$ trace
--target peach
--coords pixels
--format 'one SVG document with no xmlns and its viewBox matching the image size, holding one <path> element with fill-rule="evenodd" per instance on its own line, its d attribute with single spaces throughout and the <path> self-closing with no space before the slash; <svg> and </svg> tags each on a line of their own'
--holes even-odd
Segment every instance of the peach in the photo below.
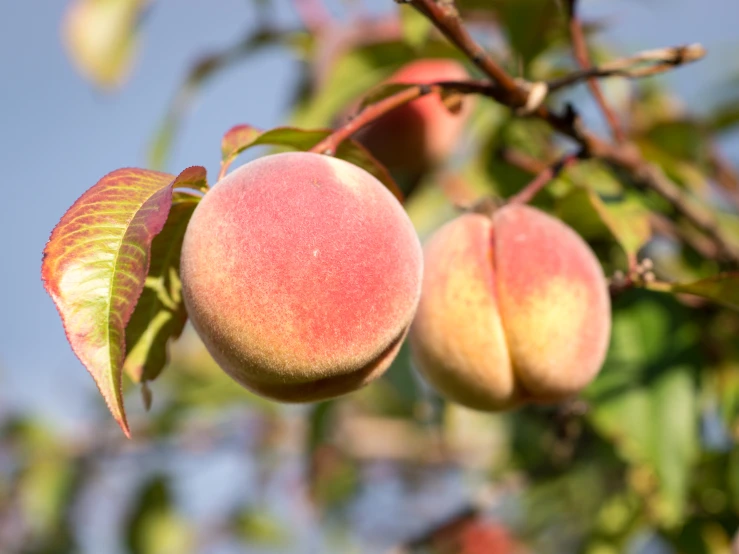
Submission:
<svg viewBox="0 0 739 554">
<path fill-rule="evenodd" d="M 419 299 L 422 274 L 422 251 L 416 232 L 400 204 L 378 180 L 362 169 L 339 159 L 303 151 L 269 155 L 241 166 L 218 183 L 199 203 L 187 228 L 182 251 L 181 266 L 184 299 L 192 323 L 215 361 L 235 380 L 256 393 L 282 401 L 297 402 L 329 398 L 359 388 L 381 375 L 393 360 L 407 332 Z"/>
<path fill-rule="evenodd" d="M 416 365 L 429 382 L 448 398 L 471 408 L 490 411 L 514 407 L 524 402 L 555 402 L 577 393 L 595 377 L 603 363 L 610 337 L 610 299 L 606 281 L 600 265 L 587 244 L 571 229 L 560 221 L 536 209 L 522 205 L 507 205 L 489 216 L 473 213 L 465 214 L 444 225 L 433 234 L 424 248 L 425 266 L 421 300 L 410 334 L 411 346 Z"/>
<path fill-rule="evenodd" d="M 355 137 L 369 149 L 371 153 L 401 181 L 405 178 L 414 178 L 444 161 L 452 152 L 460 137 L 472 106 L 469 98 L 464 100 L 460 113 L 452 113 L 446 108 L 438 95 L 433 94 L 425 96 L 389 112 L 358 132 Z M 469 76 L 461 63 L 448 59 L 420 59 L 402 67 L 388 79 L 385 83 L 416 83 L 425 84 L 442 81 L 468 80 Z"/>
</svg>

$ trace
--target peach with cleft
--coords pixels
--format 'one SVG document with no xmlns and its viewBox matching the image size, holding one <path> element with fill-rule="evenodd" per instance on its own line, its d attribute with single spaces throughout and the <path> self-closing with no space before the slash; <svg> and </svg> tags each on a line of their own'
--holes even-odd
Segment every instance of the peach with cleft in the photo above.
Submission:
<svg viewBox="0 0 739 554">
<path fill-rule="evenodd" d="M 587 385 L 601 369 L 609 342 L 611 314 L 607 283 L 598 260 L 585 242 L 562 222 L 534 208 L 512 204 L 499 209 L 491 216 L 473 213 L 462 215 L 437 230 L 424 247 L 425 269 L 422 296 L 410 336 L 412 351 L 418 367 L 432 385 L 448 398 L 471 408 L 490 411 L 511 408 L 526 402 L 555 402 L 575 394 Z"/>
</svg>

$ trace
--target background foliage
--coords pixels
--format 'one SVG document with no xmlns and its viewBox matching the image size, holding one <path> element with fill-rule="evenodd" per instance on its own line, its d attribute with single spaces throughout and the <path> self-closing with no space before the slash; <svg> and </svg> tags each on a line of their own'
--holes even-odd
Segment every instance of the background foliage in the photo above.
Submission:
<svg viewBox="0 0 739 554">
<path fill-rule="evenodd" d="M 127 401 L 135 439 L 126 442 L 109 423 L 102 404 L 84 432 L 65 434 L 49 423 L 21 413 L 0 413 L 0 551 L 32 553 L 121 551 L 138 554 L 204 552 L 384 552 L 397 547 L 441 553 L 514 552 L 606 554 L 610 552 L 724 553 L 739 523 L 739 426 L 739 315 L 729 308 L 691 296 L 628 288 L 615 295 L 613 337 L 606 365 L 599 378 L 577 402 L 495 415 L 474 413 L 441 401 L 414 376 L 405 347 L 385 378 L 354 395 L 308 407 L 282 406 L 263 401 L 239 388 L 221 373 L 188 328 L 171 350 L 172 362 L 151 387 L 152 411 L 144 413 L 139 389 L 127 382 Z M 265 49 L 277 49 L 302 61 L 287 124 L 310 129 L 331 126 L 349 105 L 402 64 L 418 57 L 462 57 L 407 6 L 391 7 L 365 21 L 344 11 L 332 32 L 321 31 L 320 6 L 302 1 L 303 26 L 287 27 L 272 22 L 270 1 L 252 6 L 257 24 L 231 46 L 195 61 L 157 131 L 150 148 L 151 167 L 166 168 L 201 87 L 222 79 L 235 64 L 248 64 Z M 689 283 L 735 267 L 721 260 L 706 237 L 654 192 L 640 190 L 628 177 L 595 159 L 568 169 L 536 198 L 535 204 L 559 216 L 589 240 L 609 274 L 626 270 L 631 257 L 650 258 L 657 279 Z M 695 201 L 713 210 L 729 240 L 739 249 L 739 182 L 734 161 L 721 148 L 739 123 L 739 88 L 727 74 L 711 110 L 682 105 L 663 80 L 605 81 L 605 91 L 632 141 Z M 480 97 L 469 130 L 455 157 L 441 172 L 428 176 L 407 199 L 406 207 L 422 237 L 456 213 L 455 206 L 487 194 L 510 196 L 530 182 L 536 169 L 520 159 L 550 164 L 567 146 L 543 122 L 513 116 L 509 110 Z M 459 2 L 476 35 L 513 74 L 533 81 L 561 76 L 575 68 L 562 6 L 551 0 L 517 2 L 464 0 Z M 125 87 L 125 78 L 146 55 L 146 19 L 158 3 L 129 0 L 78 0 L 71 2 L 61 35 L 82 73 L 102 87 Z M 557 107 L 571 101 L 604 135 L 608 132 L 582 86 L 557 93 L 550 101 Z M 615 21 L 585 20 L 587 36 L 596 63 L 622 56 L 602 41 L 600 30 Z M 702 291 L 736 308 L 737 286 L 732 281 Z M 134 377 L 157 377 L 158 368 L 127 368 Z M 219 145 L 215 142 L 204 158 L 216 158 Z"/>
</svg>

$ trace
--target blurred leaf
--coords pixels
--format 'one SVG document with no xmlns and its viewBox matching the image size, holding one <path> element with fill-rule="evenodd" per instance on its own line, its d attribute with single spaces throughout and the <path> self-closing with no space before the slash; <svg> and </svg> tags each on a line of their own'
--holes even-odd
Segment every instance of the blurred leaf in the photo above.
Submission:
<svg viewBox="0 0 739 554">
<path fill-rule="evenodd" d="M 171 205 L 174 176 L 168 174 L 138 169 L 126 168 L 110 173 L 82 195 L 65 214 L 54 229 L 44 251 L 42 274 L 45 288 L 54 301 L 61 316 L 67 337 L 74 352 L 92 375 L 112 414 L 128 437 L 129 431 L 122 399 L 122 372 L 125 344 L 125 329 L 144 286 L 149 264 L 151 241 L 164 227 Z"/>
<path fill-rule="evenodd" d="M 610 551 L 614 553 L 623 552 L 631 535 L 638 530 L 642 523 L 642 503 L 639 497 L 631 490 L 617 492 L 605 501 L 599 508 L 596 522 L 592 533 L 584 550 L 584 554 L 596 554 Z"/>
<path fill-rule="evenodd" d="M 289 542 L 286 529 L 282 526 L 280 521 L 259 509 L 248 509 L 235 514 L 232 519 L 231 527 L 239 538 L 246 544 L 268 546 L 273 547 L 286 546 Z"/>
<path fill-rule="evenodd" d="M 557 553 L 573 551 L 573 541 L 580 537 L 585 530 L 592 528 L 604 499 L 606 483 L 602 468 L 595 464 L 582 463 L 569 467 L 567 471 L 549 479 L 537 479 L 524 491 L 523 502 L 523 518 L 524 532 L 536 539 L 532 544 L 532 553 Z M 529 440 L 534 439 L 538 435 L 529 435 Z"/>
<path fill-rule="evenodd" d="M 528 67 L 537 56 L 567 37 L 567 25 L 559 2 L 555 2 L 548 0 L 458 0 L 459 8 L 465 12 L 488 11 L 499 22 L 501 30 L 505 35 L 512 50 L 516 53 L 524 68 Z"/>
<path fill-rule="evenodd" d="M 707 153 L 705 132 L 698 122 L 686 119 L 658 122 L 649 129 L 646 135 L 648 140 L 670 155 L 683 160 L 691 160 L 697 162 L 704 162 Z"/>
<path fill-rule="evenodd" d="M 156 379 L 168 361 L 167 349 L 170 341 L 179 337 L 187 320 L 187 314 L 181 292 L 181 284 L 179 275 L 180 255 L 185 232 L 191 216 L 199 201 L 198 197 L 175 192 L 172 206 L 163 229 L 153 240 L 151 246 L 150 264 L 143 291 L 125 331 L 126 345 L 126 356 L 123 368 L 136 383 Z M 207 187 L 204 167 L 192 167 L 182 172 L 174 181 L 173 187 L 180 187 L 188 183 L 199 189 Z"/>
<path fill-rule="evenodd" d="M 709 128 L 717 132 L 722 132 L 731 131 L 739 122 L 739 99 L 720 106 L 715 109 L 710 115 L 708 124 Z"/>
<path fill-rule="evenodd" d="M 636 262 L 636 253 L 651 239 L 651 228 L 649 220 L 649 210 L 632 196 L 627 196 L 617 199 L 603 199 L 591 190 L 577 189 L 557 202 L 557 211 L 563 219 L 577 229 L 585 229 L 583 235 L 587 238 L 600 237 L 604 228 L 618 243 L 632 262 Z"/>
<path fill-rule="evenodd" d="M 422 399 L 422 392 L 411 365 L 410 343 L 406 340 L 402 345 L 397 355 L 384 375 L 382 379 L 377 379 L 358 393 L 357 399 L 366 404 L 365 411 L 386 417 L 413 419 L 418 413 L 419 403 Z"/>
<path fill-rule="evenodd" d="M 345 118 L 348 113 L 367 92 L 380 84 L 402 65 L 419 58 L 447 58 L 464 59 L 456 49 L 445 41 L 428 40 L 421 48 L 413 49 L 407 43 L 399 41 L 376 43 L 346 51 L 333 63 L 324 81 L 320 83 L 320 89 L 304 97 L 298 104 L 294 113 L 292 123 L 299 127 L 321 127 L 334 125 L 337 121 Z"/>
<path fill-rule="evenodd" d="M 656 283 L 649 286 L 651 289 L 665 292 L 686 293 L 702 297 L 727 306 L 739 311 L 739 272 L 726 272 L 690 283 L 674 283 L 670 284 L 662 283 Z"/>
<path fill-rule="evenodd" d="M 61 453 L 48 450 L 42 455 L 34 458 L 24 467 L 18 483 L 20 494 L 19 502 L 24 514 L 24 520 L 30 528 L 31 541 L 27 546 L 29 552 L 69 552 L 73 547 L 73 536 L 69 511 L 69 507 L 81 481 L 80 476 L 73 463 Z"/>
<path fill-rule="evenodd" d="M 429 36 L 429 34 L 434 27 L 430 20 L 421 14 L 414 8 L 409 5 L 399 4 L 398 7 L 403 31 L 403 35 L 407 43 L 414 48 L 419 48 L 424 45 Z"/>
<path fill-rule="evenodd" d="M 592 192 L 589 192 L 590 201 L 613 236 L 623 249 L 629 259 L 635 261 L 637 252 L 651 239 L 651 228 L 649 220 L 649 210 L 632 196 L 627 196 L 623 199 L 615 201 L 605 201 Z"/>
<path fill-rule="evenodd" d="M 129 73 L 137 41 L 137 26 L 148 0 L 74 0 L 67 9 L 63 25 L 63 34 L 69 54 L 80 72 L 100 87 L 110 88 L 120 85 Z"/>
<path fill-rule="evenodd" d="M 293 124 L 300 127 L 319 127 L 332 125 L 342 111 L 347 109 L 351 103 L 389 76 L 403 61 L 411 59 L 411 50 L 408 45 L 401 42 L 382 43 L 348 51 L 334 62 L 325 81 L 320 84 L 320 89 L 307 97 L 298 105 L 293 117 Z"/>
<path fill-rule="evenodd" d="M 589 416 L 595 427 L 603 436 L 612 441 L 618 453 L 631 467 L 631 485 L 636 492 L 647 499 L 652 514 L 660 524 L 670 527 L 682 522 L 686 515 L 686 505 L 693 465 L 697 458 L 699 444 L 698 440 L 696 387 L 693 364 L 696 358 L 695 344 L 697 329 L 688 319 L 687 313 L 670 300 L 643 293 L 632 296 L 626 305 L 614 313 L 612 343 L 602 374 L 589 391 L 593 399 L 593 406 Z"/>
<path fill-rule="evenodd" d="M 231 154 L 231 158 L 254 146 L 261 145 L 269 145 L 286 147 L 301 151 L 307 151 L 331 134 L 331 130 L 308 130 L 286 127 L 277 128 L 259 133 L 253 128 L 246 126 L 237 126 L 228 132 L 224 138 L 229 137 L 228 142 Z M 386 186 L 401 203 L 404 197 L 392 178 L 385 168 L 360 144 L 351 139 L 341 142 L 334 157 L 350 162 L 371 174 Z"/>
<path fill-rule="evenodd" d="M 307 451 L 312 454 L 318 446 L 327 442 L 331 433 L 333 420 L 336 409 L 336 402 L 332 400 L 328 400 L 316 404 L 312 409 L 309 419 L 309 430 L 307 436 Z"/>
<path fill-rule="evenodd" d="M 166 479 L 161 476 L 155 476 L 143 484 L 138 493 L 136 500 L 127 517 L 126 527 L 126 544 L 131 554 L 186 554 L 194 551 L 195 543 L 191 527 L 183 518 L 176 513 L 169 485 Z"/>
</svg>

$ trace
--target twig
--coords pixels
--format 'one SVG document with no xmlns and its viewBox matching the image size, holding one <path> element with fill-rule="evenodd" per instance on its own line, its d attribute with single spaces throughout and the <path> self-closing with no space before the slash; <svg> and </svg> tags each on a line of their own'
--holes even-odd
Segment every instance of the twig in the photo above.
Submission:
<svg viewBox="0 0 739 554">
<path fill-rule="evenodd" d="M 412 85 L 365 107 L 349 121 L 337 129 L 330 135 L 310 149 L 314 152 L 329 155 L 334 155 L 339 145 L 354 134 L 360 129 L 387 113 L 399 107 L 431 93 L 440 94 L 444 92 L 454 92 L 462 94 L 470 94 L 475 93 L 482 94 L 492 97 L 499 97 L 499 89 L 487 82 L 471 80 L 467 81 L 447 81 L 429 84 L 422 84 Z"/>
<path fill-rule="evenodd" d="M 654 232 L 683 242 L 707 259 L 716 259 L 721 257 L 718 247 L 713 240 L 705 235 L 685 230 L 669 219 L 662 215 L 653 212 L 650 217 L 650 223 Z M 498 156 L 507 163 L 533 175 L 540 174 L 547 171 L 549 166 L 547 162 L 541 161 L 519 150 L 510 148 L 503 148 L 498 152 Z"/>
<path fill-rule="evenodd" d="M 572 106 L 568 106 L 564 113 L 555 113 L 541 102 L 530 114 L 549 123 L 554 129 L 578 142 L 587 156 L 599 158 L 615 168 L 627 172 L 637 186 L 654 191 L 668 201 L 674 209 L 715 242 L 722 258 L 735 264 L 739 264 L 739 248 L 728 240 L 712 215 L 704 209 L 697 208 L 683 192 L 658 168 L 645 160 L 636 146 L 628 142 L 621 144 L 610 144 L 586 129 Z M 444 0 L 443 5 L 431 0 L 407 0 L 411 4 L 432 20 L 435 26 L 456 45 L 502 89 L 502 97 L 497 101 L 514 109 L 519 109 L 527 104 L 529 93 L 526 87 L 514 80 L 501 69 L 471 37 L 462 24 L 452 0 Z M 702 47 L 695 45 L 682 50 L 672 65 L 690 58 L 700 57 L 703 53 Z M 639 58 L 645 61 L 656 59 L 658 50 L 640 53 Z"/>
<path fill-rule="evenodd" d="M 682 65 L 702 59 L 706 53 L 705 49 L 699 44 L 691 44 L 645 51 L 629 57 L 619 59 L 597 66 L 573 72 L 559 78 L 547 81 L 547 85 L 550 92 L 593 78 L 621 77 L 630 79 L 651 76 L 674 69 Z"/>
<path fill-rule="evenodd" d="M 584 157 L 585 152 L 581 150 L 577 152 L 568 154 L 540 171 L 537 176 L 520 191 L 507 200 L 507 204 L 525 204 L 531 201 L 538 192 L 547 184 L 554 179 L 567 167 L 571 166 Z"/>
<path fill-rule="evenodd" d="M 409 4 L 432 21 L 440 32 L 457 47 L 467 54 L 468 58 L 504 92 L 505 96 L 501 101 L 513 107 L 521 107 L 525 105 L 528 95 L 505 70 L 492 59 L 480 45 L 476 43 L 462 23 L 459 13 L 453 1 L 449 0 L 438 2 L 434 0 L 396 0 L 397 2 Z"/>
<path fill-rule="evenodd" d="M 716 245 L 708 238 L 695 232 L 688 232 L 671 220 L 660 214 L 652 212 L 649 218 L 651 228 L 654 233 L 682 242 L 686 244 L 706 259 L 715 259 L 719 255 Z"/>
<path fill-rule="evenodd" d="M 709 144 L 708 161 L 711 168 L 715 181 L 724 189 L 736 208 L 739 209 L 739 174 L 729 161 L 725 159 L 715 144 Z"/>
<path fill-rule="evenodd" d="M 581 21 L 577 14 L 577 0 L 566 0 L 569 23 L 569 27 L 574 55 L 581 68 L 586 71 L 592 68 L 592 64 L 590 58 Z M 586 83 L 604 115 L 610 127 L 612 133 L 616 141 L 620 143 L 624 142 L 626 138 L 625 134 L 616 114 L 607 103 L 599 83 L 593 78 L 589 78 Z"/>
</svg>

